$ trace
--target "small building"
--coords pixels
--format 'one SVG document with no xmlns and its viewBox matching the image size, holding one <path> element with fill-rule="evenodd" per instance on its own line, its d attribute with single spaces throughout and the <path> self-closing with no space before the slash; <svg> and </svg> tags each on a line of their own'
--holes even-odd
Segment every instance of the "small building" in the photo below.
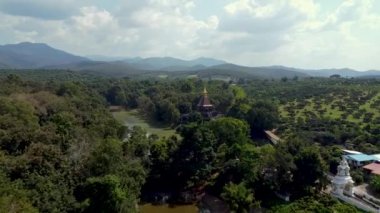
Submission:
<svg viewBox="0 0 380 213">
<path fill-rule="evenodd" d="M 349 164 L 355 167 L 360 167 L 367 164 L 371 163 L 378 160 L 377 158 L 371 155 L 363 154 L 350 154 L 348 155 L 344 155 L 345 160 L 346 159 Z"/>
<path fill-rule="evenodd" d="M 362 167 L 366 174 L 369 175 L 380 175 L 380 162 L 376 161 L 376 162 L 371 163 Z"/>
</svg>

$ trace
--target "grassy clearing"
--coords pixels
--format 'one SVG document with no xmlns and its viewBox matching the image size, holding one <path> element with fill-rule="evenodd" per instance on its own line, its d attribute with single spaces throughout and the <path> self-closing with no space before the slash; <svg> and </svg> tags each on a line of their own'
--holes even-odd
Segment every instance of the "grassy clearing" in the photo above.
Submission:
<svg viewBox="0 0 380 213">
<path fill-rule="evenodd" d="M 155 134 L 159 136 L 160 137 L 169 137 L 176 134 L 175 130 L 174 130 L 168 126 L 157 123 L 150 122 L 145 119 L 139 114 L 137 110 L 122 110 L 124 111 L 114 112 L 112 113 L 116 120 L 128 127 L 139 126 L 143 128 L 150 134 Z"/>
</svg>

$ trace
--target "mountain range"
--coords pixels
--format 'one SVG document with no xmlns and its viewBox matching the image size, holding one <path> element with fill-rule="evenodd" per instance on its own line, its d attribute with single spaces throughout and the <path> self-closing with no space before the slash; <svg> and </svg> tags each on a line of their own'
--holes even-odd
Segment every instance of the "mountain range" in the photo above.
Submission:
<svg viewBox="0 0 380 213">
<path fill-rule="evenodd" d="M 138 57 L 134 58 L 114 57 L 110 57 L 97 55 L 85 57 L 79 56 L 57 49 L 53 48 L 46 44 L 38 43 L 22 42 L 24 43 L 14 44 L 0 45 L 0 69 L 63 69 L 68 70 L 92 72 L 108 76 L 151 76 L 182 77 L 195 76 L 205 78 L 215 77 L 245 78 L 254 77 L 259 78 L 276 79 L 286 77 L 308 77 L 312 76 L 321 77 L 328 77 L 335 74 L 345 77 L 380 77 L 380 71 L 373 70 L 362 72 L 347 68 L 343 69 L 323 69 L 315 70 L 299 69 L 281 66 L 253 67 L 242 66 L 211 58 L 202 57 L 192 60 L 186 60 L 170 57 L 158 57 L 144 58 Z"/>
</svg>

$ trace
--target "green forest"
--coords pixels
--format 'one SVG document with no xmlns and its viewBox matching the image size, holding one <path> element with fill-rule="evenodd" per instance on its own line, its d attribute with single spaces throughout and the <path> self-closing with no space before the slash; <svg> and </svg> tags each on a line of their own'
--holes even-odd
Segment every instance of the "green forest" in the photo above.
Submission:
<svg viewBox="0 0 380 213">
<path fill-rule="evenodd" d="M 218 197 L 227 204 L 231 212 L 248 212 L 252 208 L 261 208 L 271 212 L 361 212 L 354 207 L 343 203 L 323 192 L 329 183 L 327 173 L 335 174 L 344 147 L 367 153 L 380 153 L 380 79 L 316 78 L 267 80 L 263 79 L 239 79 L 235 81 L 207 80 L 194 78 L 160 79 L 109 78 L 102 75 L 65 71 L 34 70 L 22 71 L 10 71 L 0 72 L 0 212 L 139 212 L 139 203 L 157 202 L 157 195 L 162 193 L 170 195 L 166 202 L 177 204 L 194 203 L 205 193 Z M 118 106 L 127 113 L 137 114 L 143 120 L 165 129 L 166 133 L 149 132 L 145 126 L 128 127 L 109 110 L 113 106 Z M 216 111 L 223 115 L 212 119 L 204 119 L 197 109 L 197 104 L 205 86 Z M 282 138 L 277 145 L 269 143 L 262 131 L 273 129 Z M 276 197 L 276 193 L 290 195 L 290 202 L 285 202 Z M 358 171 L 352 171 L 356 182 L 362 181 L 363 175 Z M 185 123 L 180 120 L 183 114 L 189 115 Z"/>
</svg>

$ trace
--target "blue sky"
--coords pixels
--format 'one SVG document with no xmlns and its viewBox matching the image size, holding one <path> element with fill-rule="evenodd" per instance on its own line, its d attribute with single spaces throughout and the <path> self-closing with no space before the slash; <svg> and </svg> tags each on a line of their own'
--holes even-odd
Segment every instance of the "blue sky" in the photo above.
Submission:
<svg viewBox="0 0 380 213">
<path fill-rule="evenodd" d="M 15 43 L 26 41 L 46 43 L 54 47 L 81 55 L 97 55 L 134 57 L 171 56 L 186 59 L 191 59 L 203 56 L 223 59 L 229 62 L 253 66 L 282 65 L 303 68 L 339 68 L 348 67 L 360 70 L 380 69 L 380 38 L 380 1 L 374 0 L 138 0 L 28 0 L 0 0 L 0 44 Z"/>
</svg>

